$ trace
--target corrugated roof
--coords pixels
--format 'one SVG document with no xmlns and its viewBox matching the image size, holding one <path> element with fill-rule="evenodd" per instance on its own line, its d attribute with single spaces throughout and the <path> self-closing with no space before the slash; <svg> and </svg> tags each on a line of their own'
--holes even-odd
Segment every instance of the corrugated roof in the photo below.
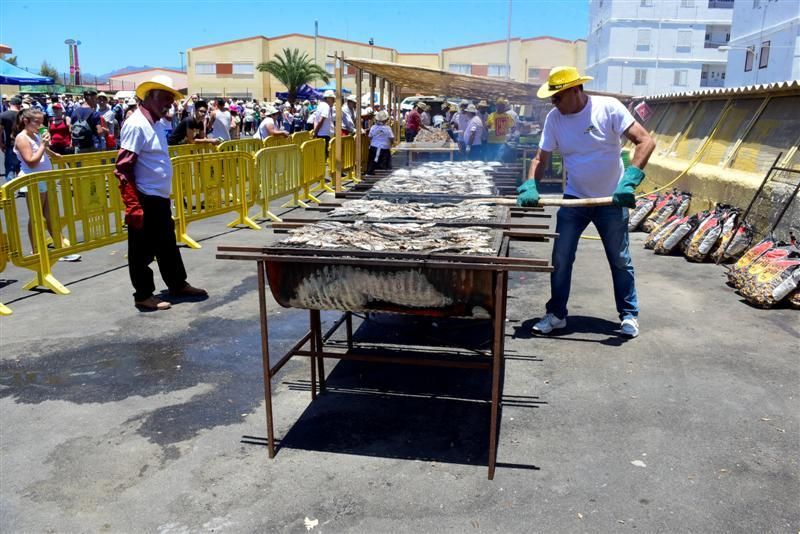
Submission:
<svg viewBox="0 0 800 534">
<path fill-rule="evenodd" d="M 536 95 L 539 85 L 504 79 L 453 73 L 438 69 L 363 58 L 345 58 L 345 62 L 400 86 L 424 93 L 475 99 L 480 98 L 489 100 L 504 97 L 517 104 L 524 104 L 539 100 Z M 591 94 L 604 94 L 621 98 L 629 98 L 628 96 L 586 91 Z"/>
<path fill-rule="evenodd" d="M 754 95 L 787 91 L 791 92 L 800 90 L 800 80 L 787 81 L 738 87 L 714 88 L 708 88 L 678 93 L 666 93 L 654 95 L 647 97 L 636 97 L 636 99 L 646 99 L 647 101 L 676 100 L 691 98 L 708 97 L 722 97 L 744 95 Z"/>
</svg>

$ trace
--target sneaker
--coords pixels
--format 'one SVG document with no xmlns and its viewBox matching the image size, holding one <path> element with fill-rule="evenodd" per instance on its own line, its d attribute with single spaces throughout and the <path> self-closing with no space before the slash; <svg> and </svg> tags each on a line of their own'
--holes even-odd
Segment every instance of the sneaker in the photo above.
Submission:
<svg viewBox="0 0 800 534">
<path fill-rule="evenodd" d="M 631 317 L 623 320 L 621 324 L 620 331 L 622 335 L 631 338 L 636 338 L 639 334 L 639 327 L 637 319 Z"/>
<path fill-rule="evenodd" d="M 206 289 L 197 288 L 192 286 L 187 283 L 184 287 L 178 290 L 170 290 L 170 295 L 177 297 L 205 297 L 208 295 Z"/>
<path fill-rule="evenodd" d="M 560 319 L 551 313 L 546 313 L 538 323 L 533 326 L 533 333 L 548 334 L 554 330 L 566 327 L 567 323 L 566 318 Z"/>
<path fill-rule="evenodd" d="M 155 296 L 151 296 L 146 299 L 141 301 L 135 301 L 135 306 L 138 308 L 143 310 L 154 311 L 166 310 L 171 308 L 171 304 Z"/>
</svg>

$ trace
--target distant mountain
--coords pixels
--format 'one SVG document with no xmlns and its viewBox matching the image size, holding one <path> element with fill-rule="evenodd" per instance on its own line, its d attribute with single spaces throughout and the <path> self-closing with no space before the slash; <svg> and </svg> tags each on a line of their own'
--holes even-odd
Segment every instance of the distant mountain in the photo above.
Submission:
<svg viewBox="0 0 800 534">
<path fill-rule="evenodd" d="M 148 65 L 142 66 L 128 66 L 103 74 L 97 75 L 98 81 L 106 81 L 112 76 L 123 74 L 130 72 L 154 68 L 163 68 L 175 70 L 180 70 L 180 67 L 174 67 L 170 66 L 164 67 L 156 67 Z"/>
</svg>

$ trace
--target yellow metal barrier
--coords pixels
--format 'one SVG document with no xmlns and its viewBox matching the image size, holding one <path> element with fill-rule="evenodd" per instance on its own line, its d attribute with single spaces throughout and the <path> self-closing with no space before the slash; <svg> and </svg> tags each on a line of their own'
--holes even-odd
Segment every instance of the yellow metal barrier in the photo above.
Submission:
<svg viewBox="0 0 800 534">
<path fill-rule="evenodd" d="M 292 140 L 286 136 L 269 136 L 263 140 L 263 148 L 270 148 L 292 144 Z"/>
<path fill-rule="evenodd" d="M 292 143 L 293 143 L 299 147 L 301 147 L 303 143 L 312 140 L 311 131 L 302 131 L 300 132 L 296 132 L 292 134 L 290 138 Z"/>
<path fill-rule="evenodd" d="M 360 178 L 355 176 L 355 137 L 347 135 L 342 137 L 342 172 L 346 174 L 345 178 L 357 183 L 361 181 Z M 336 172 L 335 157 L 335 138 L 331 138 L 329 142 L 329 156 L 328 161 L 329 169 L 329 173 L 332 177 Z"/>
<path fill-rule="evenodd" d="M 189 144 L 173 145 L 168 147 L 168 151 L 171 158 L 175 158 L 175 157 L 191 155 L 207 153 L 212 153 L 216 151 L 215 145 L 205 144 Z"/>
<path fill-rule="evenodd" d="M 244 225 L 257 230 L 261 228 L 247 215 L 253 201 L 247 199 L 247 185 L 254 173 L 252 156 L 244 152 L 235 151 L 231 152 L 199 154 L 188 156 L 182 156 L 172 159 L 173 171 L 173 194 L 175 201 L 177 239 L 195 249 L 202 247 L 186 233 L 188 224 L 194 221 L 234 211 L 239 215 L 228 227 Z"/>
<path fill-rule="evenodd" d="M 260 139 L 250 137 L 252 138 L 245 138 L 221 142 L 217 147 L 217 151 L 219 152 L 240 151 L 255 154 L 256 152 L 264 147 L 264 142 Z"/>
<path fill-rule="evenodd" d="M 2 217 L 0 217 L 0 272 L 3 272 L 8 262 L 9 251 L 8 242 L 5 232 L 3 230 Z M 12 315 L 12 310 L 0 302 L 0 315 Z"/>
<path fill-rule="evenodd" d="M 255 169 L 260 181 L 260 202 L 262 206 L 261 218 L 268 218 L 276 222 L 281 222 L 280 218 L 269 210 L 270 202 L 292 194 L 292 200 L 283 206 L 292 206 L 299 205 L 308 207 L 299 197 L 302 188 L 300 166 L 300 152 L 297 146 L 293 144 L 288 145 L 261 149 L 255 156 Z"/>
<path fill-rule="evenodd" d="M 335 192 L 332 188 L 327 185 L 325 175 L 326 177 L 325 142 L 322 138 L 304 142 L 300 148 L 301 167 L 303 194 L 305 199 L 320 203 L 319 199 L 312 195 L 312 191 L 324 191 Z"/>
<path fill-rule="evenodd" d="M 117 179 L 113 172 L 115 165 L 103 165 L 34 173 L 17 178 L 0 187 L 0 197 L 8 228 L 9 256 L 13 264 L 35 271 L 36 277 L 23 288 L 46 287 L 58 294 L 70 294 L 69 290 L 56 279 L 52 272 L 52 263 L 62 257 L 125 240 L 124 219 L 124 207 L 119 192 Z M 22 187 L 27 187 L 28 236 L 23 236 L 22 218 L 17 205 L 14 201 L 15 195 Z M 63 240 L 56 229 L 67 228 L 69 241 Z M 53 248 L 47 248 L 47 231 L 53 234 Z"/>
<path fill-rule="evenodd" d="M 104 165 L 112 164 L 116 162 L 118 151 L 112 150 L 113 151 L 91 152 L 65 155 L 60 157 L 55 157 L 51 158 L 52 164 L 54 170 L 75 168 Z"/>
</svg>

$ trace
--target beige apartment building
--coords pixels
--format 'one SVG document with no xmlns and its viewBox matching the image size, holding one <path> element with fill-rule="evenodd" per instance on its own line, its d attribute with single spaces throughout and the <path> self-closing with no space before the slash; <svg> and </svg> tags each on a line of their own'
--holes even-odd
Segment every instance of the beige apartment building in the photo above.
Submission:
<svg viewBox="0 0 800 534">
<path fill-rule="evenodd" d="M 331 56 L 336 52 L 343 50 L 345 57 L 371 58 L 405 64 L 447 70 L 453 72 L 501 78 L 506 77 L 506 40 L 480 43 L 445 49 L 437 53 L 403 53 L 391 48 L 329 37 L 298 34 L 289 34 L 275 37 L 255 36 L 237 40 L 195 47 L 187 50 L 188 93 L 198 93 L 206 97 L 221 96 L 240 98 L 273 99 L 275 93 L 285 91 L 285 87 L 273 77 L 256 69 L 257 65 L 270 60 L 284 49 L 296 48 L 306 53 L 333 76 L 334 62 Z M 539 84 L 545 79 L 550 68 L 556 65 L 576 65 L 582 72 L 586 63 L 586 40 L 570 41 L 552 37 L 514 38 L 510 41 L 511 79 Z M 355 87 L 354 69 L 344 72 L 343 87 L 352 91 Z M 408 86 L 403 92 L 414 95 L 415 89 Z"/>
</svg>

